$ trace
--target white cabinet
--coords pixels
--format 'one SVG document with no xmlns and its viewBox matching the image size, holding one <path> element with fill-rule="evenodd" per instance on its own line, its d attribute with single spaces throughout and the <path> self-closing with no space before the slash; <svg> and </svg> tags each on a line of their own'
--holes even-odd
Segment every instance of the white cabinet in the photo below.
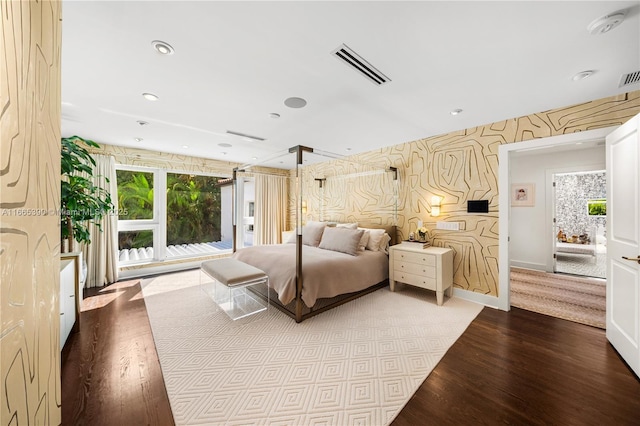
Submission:
<svg viewBox="0 0 640 426">
<path fill-rule="evenodd" d="M 60 255 L 60 326 L 60 349 L 61 351 L 70 333 L 79 330 L 81 304 L 86 273 L 83 267 L 83 259 L 82 252 L 72 252 L 70 253 L 64 253 Z"/>
<path fill-rule="evenodd" d="M 68 259 L 60 261 L 60 347 L 61 351 L 75 323 L 76 317 L 76 290 L 76 277 L 75 264 L 73 260 Z"/>
<path fill-rule="evenodd" d="M 452 293 L 453 279 L 453 250 L 437 247 L 429 247 L 424 249 L 420 247 L 415 247 L 409 244 L 398 244 L 389 248 L 389 279 L 391 292 L 395 290 L 395 283 L 399 282 L 435 291 L 438 305 L 442 305 L 445 290 L 450 298 Z"/>
</svg>

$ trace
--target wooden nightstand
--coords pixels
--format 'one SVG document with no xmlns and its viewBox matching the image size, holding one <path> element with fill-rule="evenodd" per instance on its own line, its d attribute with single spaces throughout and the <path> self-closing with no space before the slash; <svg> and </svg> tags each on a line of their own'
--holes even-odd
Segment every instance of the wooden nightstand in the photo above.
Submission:
<svg viewBox="0 0 640 426">
<path fill-rule="evenodd" d="M 395 281 L 435 291 L 438 305 L 442 305 L 445 290 L 449 290 L 447 294 L 451 298 L 453 283 L 453 250 L 437 247 L 429 247 L 425 249 L 418 247 L 413 247 L 408 244 L 397 244 L 389 248 L 389 276 L 390 290 L 395 291 Z"/>
</svg>

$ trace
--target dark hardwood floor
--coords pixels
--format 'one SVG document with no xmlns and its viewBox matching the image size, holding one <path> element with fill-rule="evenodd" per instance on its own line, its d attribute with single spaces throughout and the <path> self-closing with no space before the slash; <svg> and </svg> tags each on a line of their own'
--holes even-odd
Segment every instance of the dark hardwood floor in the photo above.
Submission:
<svg viewBox="0 0 640 426">
<path fill-rule="evenodd" d="M 174 425 L 173 418 L 140 286 L 136 280 L 118 283 L 105 288 L 88 290 L 85 295 L 93 296 L 85 301 L 88 309 L 80 314 L 80 332 L 71 334 L 62 351 L 62 425 L 116 425 L 120 426 L 137 425 Z"/>
<path fill-rule="evenodd" d="M 466 424 L 603 425 L 640 425 L 640 382 L 607 342 L 603 330 L 514 308 L 510 313 L 485 308 L 448 352 L 392 424 L 396 426 Z M 134 281 L 91 291 L 96 297 L 88 299 L 94 307 L 81 314 L 80 332 L 71 335 L 63 351 L 62 378 L 62 425 L 173 425 L 173 420 L 139 284 Z"/>
</svg>

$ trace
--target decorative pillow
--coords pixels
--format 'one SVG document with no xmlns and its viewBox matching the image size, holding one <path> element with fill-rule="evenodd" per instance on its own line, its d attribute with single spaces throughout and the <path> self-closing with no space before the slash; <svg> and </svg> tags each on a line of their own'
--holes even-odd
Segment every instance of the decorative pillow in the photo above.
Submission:
<svg viewBox="0 0 640 426">
<path fill-rule="evenodd" d="M 358 250 L 360 251 L 364 251 L 366 248 L 367 242 L 369 241 L 370 235 L 369 231 L 367 230 L 362 230 L 364 231 L 362 236 L 358 245 Z"/>
<path fill-rule="evenodd" d="M 358 228 L 364 230 L 369 231 L 369 239 L 366 245 L 366 249 L 373 251 L 380 251 L 380 244 L 385 233 L 385 229 Z"/>
<path fill-rule="evenodd" d="M 379 249 L 379 251 L 381 251 L 388 255 L 389 253 L 389 243 L 391 240 L 391 238 L 389 234 L 385 232 L 380 242 Z"/>
<path fill-rule="evenodd" d="M 318 248 L 346 253 L 352 255 L 356 255 L 358 250 L 358 245 L 364 233 L 364 230 L 360 230 L 344 228 L 339 228 L 327 227 L 324 231 Z"/>
<path fill-rule="evenodd" d="M 302 231 L 302 240 L 303 244 L 316 247 L 318 246 L 321 240 L 324 231 L 326 227 L 326 223 L 322 222 L 310 221 L 303 226 Z"/>
</svg>

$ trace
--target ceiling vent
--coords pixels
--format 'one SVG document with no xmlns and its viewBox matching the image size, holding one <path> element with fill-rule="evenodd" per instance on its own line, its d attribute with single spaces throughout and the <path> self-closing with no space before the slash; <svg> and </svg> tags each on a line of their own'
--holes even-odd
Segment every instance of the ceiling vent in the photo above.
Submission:
<svg viewBox="0 0 640 426">
<path fill-rule="evenodd" d="M 392 81 L 367 61 L 344 44 L 343 44 L 333 51 L 332 54 L 351 67 L 360 73 L 368 79 L 378 85 L 384 84 L 390 81 Z"/>
<path fill-rule="evenodd" d="M 634 84 L 640 82 L 640 71 L 636 71 L 636 72 L 629 73 L 627 74 L 623 74 L 620 79 L 619 86 L 619 87 L 623 87 Z"/>
<path fill-rule="evenodd" d="M 266 139 L 261 137 L 249 135 L 244 133 L 227 130 L 226 133 L 232 135 L 247 139 L 249 139 L 259 141 L 263 141 Z"/>
</svg>

